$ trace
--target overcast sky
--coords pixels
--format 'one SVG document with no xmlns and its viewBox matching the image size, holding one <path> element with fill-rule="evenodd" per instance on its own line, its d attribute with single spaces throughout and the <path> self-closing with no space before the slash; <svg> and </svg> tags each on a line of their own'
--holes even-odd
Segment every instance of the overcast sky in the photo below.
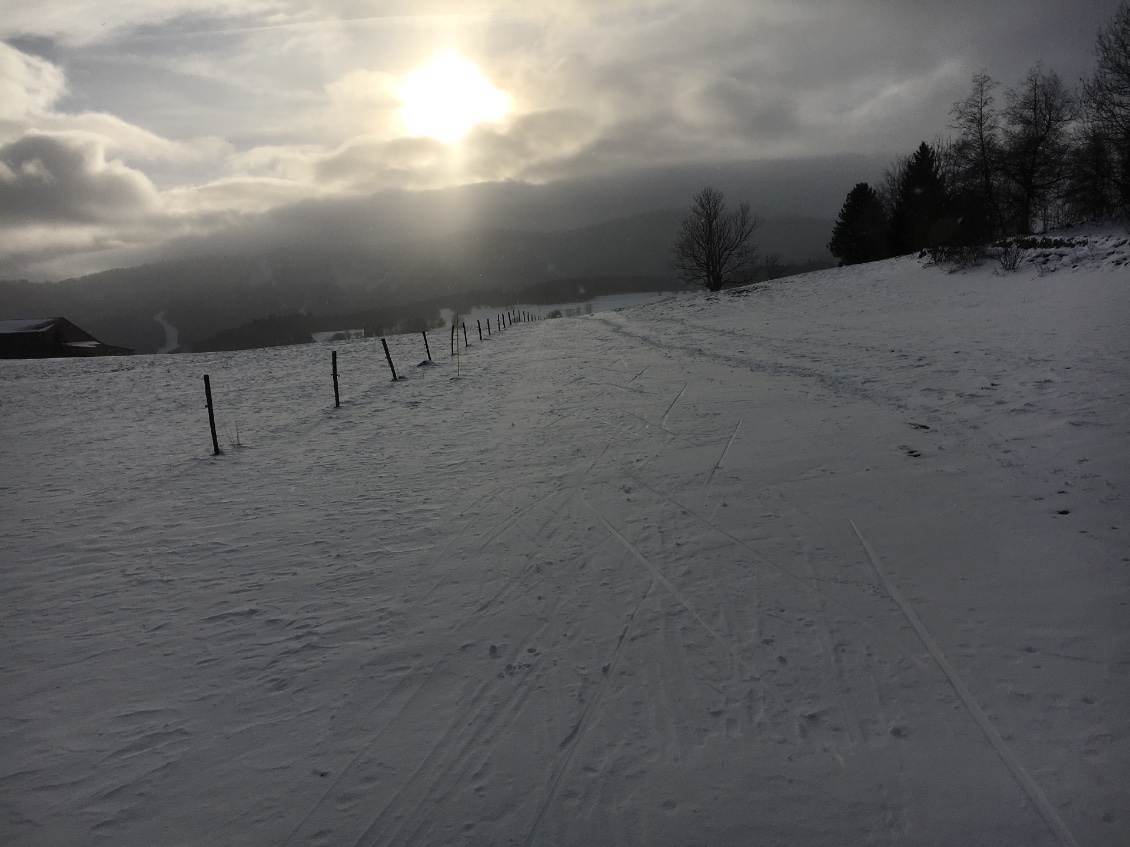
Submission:
<svg viewBox="0 0 1130 847">
<path fill-rule="evenodd" d="M 169 245 L 263 231 L 301 211 L 327 228 L 340 215 L 413 192 L 477 183 L 530 184 L 542 204 L 588 196 L 577 185 L 624 185 L 616 210 L 588 209 L 589 220 L 652 208 L 666 196 L 644 190 L 649 182 L 746 166 L 757 172 L 838 174 L 829 191 L 767 189 L 747 198 L 761 214 L 835 214 L 828 200 L 877 175 L 877 164 L 946 132 L 949 109 L 981 69 L 1012 85 L 1039 59 L 1073 85 L 1092 69 L 1094 36 L 1119 5 L 1113 0 L 450 0 L 0 0 L 0 277 L 59 278 L 160 256 Z M 430 94 L 413 94 L 413 73 L 439 55 L 463 60 L 432 78 Z M 454 139 L 441 118 L 465 109 L 488 118 Z M 442 105 L 443 92 L 459 89 L 456 105 Z M 421 124 L 405 106 L 425 114 Z"/>
</svg>

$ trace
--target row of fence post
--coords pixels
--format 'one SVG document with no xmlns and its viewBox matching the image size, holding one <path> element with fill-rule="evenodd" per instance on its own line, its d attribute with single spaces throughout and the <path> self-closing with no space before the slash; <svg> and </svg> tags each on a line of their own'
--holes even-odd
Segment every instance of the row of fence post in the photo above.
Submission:
<svg viewBox="0 0 1130 847">
<path fill-rule="evenodd" d="M 515 323 L 535 321 L 541 318 L 524 311 L 511 310 L 495 314 L 496 328 L 500 330 Z M 222 453 L 218 443 L 209 374 L 203 376 L 211 437 L 215 456 Z M 457 356 L 456 341 L 457 325 L 462 328 L 465 348 L 470 346 L 465 322 L 456 315 L 451 327 L 451 356 Z M 331 354 L 332 376 L 334 393 L 335 407 L 340 407 L 340 397 L 339 376 L 336 349 Z M 402 378 L 397 373 L 386 339 L 382 336 L 381 342 L 394 382 Z M 422 332 L 428 363 L 433 362 L 426 331 Z M 481 318 L 476 320 L 479 340 L 483 341 L 483 327 Z M 486 318 L 486 325 L 488 338 L 492 334 L 490 318 Z"/>
</svg>

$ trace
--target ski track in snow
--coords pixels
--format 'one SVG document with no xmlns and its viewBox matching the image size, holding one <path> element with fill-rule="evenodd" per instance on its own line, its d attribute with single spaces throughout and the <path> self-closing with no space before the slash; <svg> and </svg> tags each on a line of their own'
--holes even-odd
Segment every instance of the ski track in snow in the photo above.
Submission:
<svg viewBox="0 0 1130 847">
<path fill-rule="evenodd" d="M 116 360 L 0 362 L 0 483 L 5 495 L 0 734 L 0 839 L 6 844 L 224 842 L 305 845 L 784 843 L 1120 845 L 1130 841 L 1130 750 L 1127 548 L 1121 498 L 1130 470 L 1125 424 L 1130 326 L 1125 270 L 1103 261 L 1042 275 L 946 274 L 907 258 L 591 317 L 515 325 L 461 351 L 460 377 L 445 356 L 426 369 L 418 336 L 388 339 L 403 380 L 392 383 L 378 342 L 338 344 L 343 406 L 333 409 L 328 346 Z M 210 372 L 225 455 L 212 458 L 199 381 Z M 887 563 L 880 573 L 847 520 L 858 520 Z"/>
<path fill-rule="evenodd" d="M 938 647 L 914 611 L 883 573 L 877 556 L 852 522 L 852 527 L 864 548 L 873 567 L 887 591 L 899 606 L 937 663 L 943 670 L 961 699 L 1001 758 L 1028 794 L 1064 847 L 1077 847 L 1077 843 L 1042 791 L 1005 743 L 978 705 L 960 677 Z"/>
</svg>

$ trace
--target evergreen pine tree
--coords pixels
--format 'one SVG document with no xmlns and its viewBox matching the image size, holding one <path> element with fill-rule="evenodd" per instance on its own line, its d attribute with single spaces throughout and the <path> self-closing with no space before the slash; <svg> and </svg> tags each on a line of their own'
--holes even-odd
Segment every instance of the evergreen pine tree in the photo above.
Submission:
<svg viewBox="0 0 1130 847">
<path fill-rule="evenodd" d="M 843 266 L 879 260 L 887 256 L 886 242 L 887 224 L 886 215 L 879 195 L 865 182 L 860 182 L 849 192 L 834 227 L 831 241 L 828 246 L 829 251 L 840 260 L 839 264 Z"/>
<path fill-rule="evenodd" d="M 929 145 L 923 142 L 907 163 L 899 181 L 890 223 L 889 242 L 891 255 L 901 255 L 945 243 L 950 235 L 952 227 L 946 217 L 947 207 L 947 193 L 936 153 Z"/>
</svg>

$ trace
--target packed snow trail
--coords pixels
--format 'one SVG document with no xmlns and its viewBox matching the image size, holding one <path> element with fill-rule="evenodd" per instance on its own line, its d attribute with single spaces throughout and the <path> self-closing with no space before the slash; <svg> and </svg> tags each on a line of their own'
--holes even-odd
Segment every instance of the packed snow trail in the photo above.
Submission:
<svg viewBox="0 0 1130 847">
<path fill-rule="evenodd" d="M 1124 269 L 1082 265 L 1043 275 L 946 274 L 905 259 L 803 277 L 752 291 L 667 302 L 609 315 L 517 325 L 461 352 L 461 366 L 407 367 L 425 356 L 417 336 L 388 339 L 404 381 L 391 383 L 379 343 L 339 344 L 342 407 L 334 409 L 326 346 L 215 354 L 0 363 L 5 612 L 0 621 L 0 841 L 16 846 L 70 843 L 455 844 L 1058 844 L 1056 835 L 879 580 L 847 519 L 884 555 L 885 573 L 1065 829 L 1081 846 L 1130 844 L 1130 677 L 1123 491 L 1130 476 L 1125 404 L 1130 384 L 1130 325 Z M 221 434 L 238 422 L 241 443 L 212 458 L 199 380 L 210 373 Z"/>
</svg>

